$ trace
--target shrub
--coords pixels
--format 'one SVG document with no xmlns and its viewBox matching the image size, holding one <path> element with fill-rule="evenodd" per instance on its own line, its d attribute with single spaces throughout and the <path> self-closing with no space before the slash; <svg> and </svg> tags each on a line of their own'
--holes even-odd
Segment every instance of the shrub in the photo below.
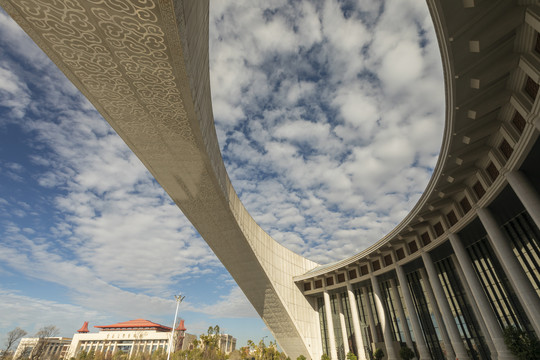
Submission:
<svg viewBox="0 0 540 360">
<path fill-rule="evenodd" d="M 357 356 L 352 352 L 348 352 L 346 356 L 346 359 L 349 360 L 357 360 Z"/>
<path fill-rule="evenodd" d="M 410 360 L 414 358 L 415 356 L 415 354 L 413 350 L 406 346 L 405 346 L 400 349 L 400 353 L 399 353 L 402 360 Z"/>
<path fill-rule="evenodd" d="M 516 356 L 520 360 L 540 360 L 540 342 L 534 337 L 530 335 L 525 331 L 521 330 L 514 326 L 510 326 L 505 329 L 503 334 L 504 336 L 504 341 L 510 352 Z"/>
<path fill-rule="evenodd" d="M 378 348 L 379 349 L 376 349 L 374 353 L 373 354 L 373 355 L 375 359 L 376 360 L 380 360 L 384 357 L 384 353 L 382 349 Z"/>
</svg>

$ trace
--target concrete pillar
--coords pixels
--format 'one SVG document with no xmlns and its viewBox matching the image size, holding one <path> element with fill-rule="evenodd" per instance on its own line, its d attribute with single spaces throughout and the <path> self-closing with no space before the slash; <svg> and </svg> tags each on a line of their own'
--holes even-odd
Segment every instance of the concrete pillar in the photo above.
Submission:
<svg viewBox="0 0 540 360">
<path fill-rule="evenodd" d="M 330 354 L 328 354 L 332 360 L 336 360 L 338 359 L 336 346 L 334 328 L 332 314 L 332 309 L 331 305 L 330 296 L 326 290 L 323 292 L 325 307 L 325 311 L 327 323 L 328 334 L 330 349 Z"/>
<path fill-rule="evenodd" d="M 343 310 L 341 295 L 339 293 L 335 296 L 337 296 L 338 307 L 340 323 L 341 330 L 344 347 L 344 352 L 346 356 L 349 351 L 350 351 L 348 340 L 347 328 L 346 325 L 345 318 Z"/>
<path fill-rule="evenodd" d="M 394 348 L 394 341 L 393 339 L 390 321 L 393 321 L 385 315 L 387 315 L 383 304 L 384 299 L 382 295 L 378 281 L 375 276 L 371 272 L 371 280 L 374 296 L 376 309 L 378 314 L 379 320 L 381 324 L 383 332 L 384 341 L 386 349 L 386 355 L 388 360 L 398 360 L 398 358 Z"/>
<path fill-rule="evenodd" d="M 375 322 L 370 302 L 368 289 L 367 287 L 363 287 L 362 289 L 364 297 L 366 302 L 366 306 L 368 313 L 368 319 L 373 341 L 373 343 L 377 343 L 382 341 L 379 338 L 377 330 L 376 332 Z"/>
<path fill-rule="evenodd" d="M 540 196 L 527 177 L 520 171 L 511 171 L 506 174 L 506 179 L 514 191 L 537 226 L 540 229 Z"/>
<path fill-rule="evenodd" d="M 436 299 L 429 280 L 427 275 L 424 269 L 420 269 L 419 271 L 423 280 L 424 285 L 426 294 L 432 310 L 442 338 L 442 340 L 445 346 L 446 356 L 447 360 L 455 360 L 456 356 L 448 333 L 446 327 L 445 327 L 443 318 L 439 309 L 437 300 Z"/>
<path fill-rule="evenodd" d="M 398 314 L 400 321 L 404 334 L 406 343 L 409 348 L 414 350 L 413 343 L 403 306 L 400 295 L 398 290 L 396 281 L 392 278 L 390 281 L 395 301 L 394 304 L 398 311 Z"/>
<path fill-rule="evenodd" d="M 447 331 L 448 331 L 455 354 L 458 359 L 469 359 L 467 351 L 465 347 L 455 320 L 450 307 L 445 293 L 438 277 L 437 271 L 429 253 L 423 251 L 422 257 L 431 285 L 437 299 L 437 303 L 442 314 L 444 321 L 443 326 L 446 326 Z"/>
<path fill-rule="evenodd" d="M 358 355 L 358 360 L 367 360 L 364 346 L 362 333 L 359 318 L 358 308 L 354 292 L 350 283 L 347 283 L 347 290 L 351 312 L 351 317 L 352 317 L 355 340 L 358 352 L 357 357 Z"/>
<path fill-rule="evenodd" d="M 499 359 L 514 359 L 514 357 L 508 350 L 504 342 L 503 333 L 481 284 L 473 267 L 470 259 L 458 235 L 454 234 L 450 234 L 449 239 L 460 267 L 464 274 L 461 279 L 465 286 L 467 284 L 473 296 L 469 299 L 476 302 L 482 319 L 485 323 L 488 334 L 495 348 Z"/>
<path fill-rule="evenodd" d="M 402 291 L 404 300 L 408 310 L 410 316 L 411 326 L 415 337 L 416 345 L 419 355 L 419 360 L 427 360 L 431 359 L 429 351 L 427 347 L 420 323 L 417 314 L 408 285 L 407 279 L 401 266 L 396 263 L 396 272 Z"/>
<path fill-rule="evenodd" d="M 537 335 L 540 335 L 540 299 L 515 256 L 509 239 L 504 235 L 493 216 L 490 210 L 485 208 L 477 209 L 478 215 L 487 233 L 492 246 L 493 250 L 497 257 L 515 290 L 515 292 L 523 307 Z"/>
</svg>

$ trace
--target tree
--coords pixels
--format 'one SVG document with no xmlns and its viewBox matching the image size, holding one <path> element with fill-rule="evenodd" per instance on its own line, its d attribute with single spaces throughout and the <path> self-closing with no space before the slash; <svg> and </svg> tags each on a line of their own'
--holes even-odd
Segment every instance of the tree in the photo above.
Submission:
<svg viewBox="0 0 540 360">
<path fill-rule="evenodd" d="M 376 360 L 380 360 L 384 357 L 384 353 L 382 349 L 378 348 L 378 350 L 377 348 L 373 355 Z"/>
<path fill-rule="evenodd" d="M 42 358 L 42 356 L 46 349 L 48 344 L 47 338 L 53 337 L 57 335 L 59 331 L 56 326 L 50 325 L 41 328 L 35 335 L 38 339 L 36 344 L 30 354 L 29 357 L 30 360 L 37 360 Z"/>
<path fill-rule="evenodd" d="M 208 328 L 207 334 L 200 334 L 200 342 L 202 349 L 201 356 L 203 360 L 225 360 L 226 356 L 219 347 L 221 336 L 220 329 L 218 325 Z"/>
<path fill-rule="evenodd" d="M 242 360 L 242 356 L 241 351 L 237 349 L 238 350 L 235 350 L 229 354 L 229 360 Z"/>
<path fill-rule="evenodd" d="M 243 360 L 248 359 L 248 358 L 250 354 L 250 348 L 248 346 L 244 346 L 239 349 L 240 350 L 241 358 Z"/>
<path fill-rule="evenodd" d="M 412 360 L 415 356 L 415 354 L 413 350 L 406 346 L 404 346 L 400 349 L 400 353 L 399 353 L 402 360 Z"/>
<path fill-rule="evenodd" d="M 306 357 L 303 355 L 299 355 L 301 356 L 298 356 L 296 360 L 306 360 Z"/>
<path fill-rule="evenodd" d="M 17 327 L 11 331 L 7 334 L 7 338 L 5 342 L 5 348 L 1 356 L 0 357 L 1 360 L 4 360 L 8 358 L 11 354 L 16 343 L 20 341 L 20 339 L 27 335 L 26 331 L 18 327 Z"/>
<path fill-rule="evenodd" d="M 346 359 L 349 360 L 357 360 L 357 356 L 352 352 L 348 352 L 346 356 Z"/>
<path fill-rule="evenodd" d="M 518 328 L 514 326 L 510 326 L 505 329 L 503 334 L 504 338 L 504 341 L 510 352 L 516 356 L 520 360 L 540 360 L 540 342 L 534 337 L 529 334 L 525 331 Z"/>
<path fill-rule="evenodd" d="M 322 354 L 321 359 L 322 360 L 330 360 L 330 356 L 327 354 Z"/>
</svg>

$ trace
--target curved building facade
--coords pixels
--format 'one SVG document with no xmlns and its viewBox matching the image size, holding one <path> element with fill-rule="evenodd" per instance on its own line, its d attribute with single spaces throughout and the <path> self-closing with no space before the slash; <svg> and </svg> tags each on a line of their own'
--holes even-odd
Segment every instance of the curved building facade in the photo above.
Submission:
<svg viewBox="0 0 540 360">
<path fill-rule="evenodd" d="M 279 245 L 256 224 L 240 201 L 227 176 L 216 137 L 211 106 L 208 61 L 208 0 L 86 1 L 0 0 L 0 4 L 22 27 L 94 105 L 151 172 L 200 233 L 237 282 L 290 358 L 303 354 L 316 360 L 326 353 L 334 360 L 343 359 L 350 350 L 364 360 L 376 348 L 382 348 L 388 359 L 398 359 L 400 345 L 415 349 L 418 359 L 512 359 L 502 339 L 503 328 L 514 325 L 540 338 L 540 107 L 537 95 L 540 81 L 540 7 L 535 0 L 427 0 L 441 49 L 446 91 L 446 123 L 440 157 L 427 188 L 416 206 L 396 228 L 373 246 L 348 259 L 321 267 Z"/>
</svg>

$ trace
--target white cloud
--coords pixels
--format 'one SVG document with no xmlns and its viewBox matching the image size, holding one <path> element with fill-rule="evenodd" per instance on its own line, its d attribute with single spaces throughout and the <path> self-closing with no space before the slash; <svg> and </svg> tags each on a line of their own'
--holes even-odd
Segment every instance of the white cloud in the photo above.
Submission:
<svg viewBox="0 0 540 360">
<path fill-rule="evenodd" d="M 184 304 L 182 309 L 191 311 L 204 313 L 214 318 L 232 318 L 253 317 L 257 317 L 258 315 L 254 308 L 249 302 L 239 287 L 235 286 L 231 288 L 230 293 L 219 296 L 219 300 L 213 304 L 209 305 L 194 304 L 188 303 Z"/>
<path fill-rule="evenodd" d="M 392 229 L 412 207 L 426 185 L 440 146 L 443 116 L 443 91 L 440 59 L 426 5 L 415 0 L 379 2 L 364 0 L 355 5 L 336 1 L 295 2 L 234 0 L 212 2 L 210 18 L 210 56 L 213 109 L 220 143 L 230 177 L 247 209 L 270 235 L 293 250 L 321 263 L 339 260 L 364 249 Z M 14 161 L 1 161 L 1 172 L 15 181 L 35 180 L 47 193 L 38 205 L 3 196 L 0 206 L 6 215 L 1 224 L 6 241 L 2 242 L 0 271 L 13 268 L 28 277 L 65 286 L 76 309 L 92 312 L 98 308 L 127 317 L 152 309 L 157 315 L 171 311 L 170 288 L 193 278 L 222 270 L 215 256 L 131 152 L 90 105 L 4 13 L 0 12 L 0 40 L 9 53 L 0 64 L 0 105 L 10 110 L 1 122 L 17 125 L 31 138 L 34 151 L 28 158 L 36 169 L 30 169 Z M 215 316 L 254 316 L 253 309 L 236 286 L 214 304 L 185 303 L 186 308 Z M 46 213 L 53 225 L 48 231 L 17 222 L 16 215 L 27 221 Z M 27 299 L 55 309 L 64 305 Z M 15 62 L 15 56 L 28 61 Z"/>
<path fill-rule="evenodd" d="M 0 106 L 11 109 L 12 116 L 21 119 L 25 114 L 25 108 L 30 104 L 30 97 L 28 93 L 28 90 L 24 84 L 22 84 L 18 76 L 8 69 L 4 68 L 0 63 Z"/>
<path fill-rule="evenodd" d="M 226 73 L 227 79 L 239 78 L 237 83 L 231 82 L 231 88 L 212 95 L 219 103 L 235 104 L 230 115 L 216 115 L 220 141 L 232 180 L 248 209 L 262 226 L 281 242 L 317 261 L 326 262 L 348 256 L 356 249 L 361 250 L 383 236 L 404 217 L 425 186 L 440 146 L 443 114 L 442 71 L 426 6 L 410 2 L 390 8 L 374 2 L 356 5 L 330 1 L 310 3 L 308 8 L 298 3 L 288 3 L 280 8 L 275 4 L 267 5 L 268 13 L 275 14 L 265 19 L 261 5 L 250 5 L 245 12 L 239 12 L 239 1 L 220 5 L 213 10 L 211 53 L 212 86 L 217 83 L 232 58 L 236 59 Z M 286 14 L 295 14 L 295 33 L 314 33 L 304 42 L 295 40 Z M 245 117 L 234 117 L 236 130 L 231 131 L 227 117 L 239 112 L 238 105 Z M 253 21 L 260 22 L 255 31 L 241 32 L 242 26 L 250 27 Z M 265 79 L 264 86 L 259 88 L 256 79 Z M 268 38 L 271 27 L 276 37 Z M 271 61 L 264 59 L 271 52 Z M 248 49 L 245 44 L 257 44 Z"/>
<path fill-rule="evenodd" d="M 17 292 L 0 288 L 0 302 L 2 306 L 0 310 L 0 329 L 9 329 L 8 332 L 16 327 L 20 327 L 26 331 L 30 337 L 44 326 L 53 325 L 60 329 L 60 336 L 71 337 L 86 319 L 98 322 L 102 321 L 106 321 L 107 318 L 95 310 L 91 310 L 80 306 L 48 300 L 40 299 L 23 295 Z M 2 337 L 0 337 L 0 343 L 4 343 L 6 334 L 2 333 Z"/>
</svg>

